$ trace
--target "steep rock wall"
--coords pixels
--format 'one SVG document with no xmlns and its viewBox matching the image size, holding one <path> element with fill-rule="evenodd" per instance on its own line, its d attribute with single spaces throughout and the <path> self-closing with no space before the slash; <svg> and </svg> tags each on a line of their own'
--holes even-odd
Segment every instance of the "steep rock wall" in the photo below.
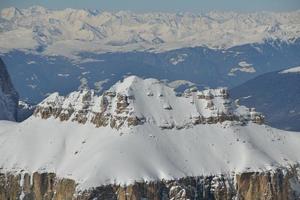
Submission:
<svg viewBox="0 0 300 200">
<path fill-rule="evenodd" d="M 6 120 L 15 121 L 17 118 L 18 98 L 19 98 L 17 93 L 13 86 L 5 65 L 1 58 L 0 59 L 0 120 Z"/>
<path fill-rule="evenodd" d="M 156 182 L 138 182 L 128 186 L 116 185 L 107 185 L 98 187 L 83 191 L 77 191 L 75 181 L 68 179 L 58 179 L 54 173 L 34 173 L 32 176 L 28 174 L 17 175 L 9 174 L 0 174 L 0 200 L 15 199 L 38 200 L 87 200 L 92 199 L 115 200 L 139 200 L 143 199 L 154 200 L 166 200 L 170 199 L 175 200 L 201 199 L 218 200 L 230 200 L 234 198 L 241 200 L 295 200 L 300 198 L 299 189 L 300 191 L 299 168 L 293 168 L 286 169 L 278 169 L 274 171 L 262 172 L 245 172 L 234 176 L 230 175 L 191 177 L 187 177 L 177 180 L 164 180 Z"/>
</svg>

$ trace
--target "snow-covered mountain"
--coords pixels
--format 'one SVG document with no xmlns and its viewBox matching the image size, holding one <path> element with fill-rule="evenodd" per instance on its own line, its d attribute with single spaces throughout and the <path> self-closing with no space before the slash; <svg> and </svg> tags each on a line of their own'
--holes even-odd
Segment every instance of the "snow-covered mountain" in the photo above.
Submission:
<svg viewBox="0 0 300 200">
<path fill-rule="evenodd" d="M 69 57 L 74 57 L 79 52 L 93 52 L 138 51 L 162 51 L 187 47 L 202 46 L 206 46 L 214 48 L 227 48 L 244 44 L 259 43 L 269 40 L 279 40 L 291 43 L 300 36 L 300 11 L 281 13 L 263 12 L 253 13 L 213 12 L 200 14 L 182 13 L 173 14 L 169 13 L 151 13 L 139 14 L 125 11 L 115 12 L 104 12 L 84 10 L 67 9 L 63 10 L 50 10 L 37 6 L 26 9 L 8 8 L 1 10 L 0 25 L 0 48 L 2 52 L 6 52 L 15 49 L 31 50 L 48 55 L 63 55 Z"/>
<path fill-rule="evenodd" d="M 38 105 L 35 115 L 21 123 L 11 123 L 0 121 L 0 168 L 3 173 L 9 172 L 14 174 L 40 172 L 54 172 L 58 177 L 73 179 L 79 184 L 77 189 L 85 189 L 110 184 L 129 184 L 139 181 L 173 180 L 177 178 L 192 176 L 228 175 L 250 171 L 261 172 L 279 168 L 297 165 L 300 161 L 299 150 L 300 134 L 278 130 L 262 124 L 262 116 L 251 109 L 236 104 L 228 99 L 227 91 L 223 88 L 201 91 L 191 89 L 181 94 L 177 94 L 174 90 L 155 79 L 142 79 L 132 76 L 117 83 L 101 96 L 94 95 L 92 91 L 84 90 L 72 93 L 65 97 L 54 94 Z M 298 187 L 298 182 L 293 183 L 293 187 Z"/>
<path fill-rule="evenodd" d="M 294 131 L 300 131 L 300 84 L 299 86 L 300 79 L 300 67 L 292 67 L 287 69 L 268 73 L 262 75 L 248 81 L 241 85 L 231 89 L 230 92 L 233 98 L 239 98 L 241 103 L 241 104 L 257 108 L 257 110 L 265 114 L 267 119 L 266 121 L 270 126 L 282 129 Z"/>
<path fill-rule="evenodd" d="M 0 120 L 8 120 L 13 121 L 17 120 L 17 115 L 18 99 L 18 95 L 11 82 L 10 77 L 8 73 L 5 65 L 1 58 L 0 59 Z"/>
<path fill-rule="evenodd" d="M 131 76 L 114 85 L 111 89 L 105 92 L 100 96 L 95 95 L 94 91 L 86 90 L 71 93 L 67 97 L 59 96 L 58 92 L 51 95 L 38 105 L 35 111 L 35 116 L 45 119 L 52 117 L 59 119 L 61 121 L 76 121 L 83 124 L 88 123 L 94 124 L 98 127 L 104 127 L 109 126 L 115 129 L 122 129 L 126 127 L 136 126 L 146 124 L 156 125 L 162 129 L 177 129 L 190 128 L 198 124 L 212 124 L 227 121 L 235 121 L 245 123 L 249 120 L 259 124 L 263 123 L 263 116 L 258 113 L 253 109 L 248 109 L 242 106 L 234 105 L 228 98 L 228 94 L 226 88 L 204 90 L 200 92 L 195 88 L 189 89 L 183 93 L 176 93 L 173 88 L 167 86 L 155 79 L 142 79 L 135 76 Z"/>
</svg>

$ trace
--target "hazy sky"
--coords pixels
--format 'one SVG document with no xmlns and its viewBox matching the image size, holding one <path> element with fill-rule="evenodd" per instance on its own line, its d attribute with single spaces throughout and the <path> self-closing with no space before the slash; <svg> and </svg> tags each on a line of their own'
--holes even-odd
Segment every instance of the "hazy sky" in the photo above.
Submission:
<svg viewBox="0 0 300 200">
<path fill-rule="evenodd" d="M 25 8 L 34 5 L 40 5 L 49 8 L 53 9 L 70 8 L 83 8 L 114 11 L 121 10 L 128 10 L 141 12 L 150 11 L 184 12 L 194 12 L 216 10 L 222 10 L 226 11 L 230 10 L 243 12 L 246 11 L 259 11 L 263 10 L 270 11 L 281 11 L 296 10 L 300 9 L 300 0 L 0 0 L 0 9 L 12 6 L 20 8 Z"/>
</svg>

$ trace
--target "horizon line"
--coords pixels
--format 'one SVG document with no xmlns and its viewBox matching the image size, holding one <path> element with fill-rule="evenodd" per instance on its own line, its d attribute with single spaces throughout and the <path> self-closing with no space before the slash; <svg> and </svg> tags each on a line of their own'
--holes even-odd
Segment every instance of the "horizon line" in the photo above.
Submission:
<svg viewBox="0 0 300 200">
<path fill-rule="evenodd" d="M 75 10 L 82 10 L 92 12 L 97 12 L 97 14 L 105 12 L 116 13 L 123 12 L 127 12 L 139 14 L 155 13 L 174 14 L 194 14 L 213 13 L 238 13 L 242 14 L 259 13 L 285 13 L 300 12 L 300 8 L 298 8 L 294 10 L 255 10 L 246 10 L 248 11 L 243 10 L 239 10 L 215 9 L 211 9 L 199 11 L 189 11 L 185 10 L 179 11 L 173 11 L 153 10 L 141 11 L 140 9 L 139 11 L 132 9 L 100 9 L 96 8 L 94 9 L 87 7 L 76 8 L 76 7 L 53 8 L 52 8 L 41 5 L 35 4 L 37 5 L 33 5 L 25 7 L 10 6 L 1 8 L 1 5 L 0 8 L 1 13 L 3 10 L 13 8 L 21 11 L 22 10 L 29 10 L 29 9 L 37 7 L 42 8 L 48 11 L 61 11 L 70 9 Z"/>
</svg>

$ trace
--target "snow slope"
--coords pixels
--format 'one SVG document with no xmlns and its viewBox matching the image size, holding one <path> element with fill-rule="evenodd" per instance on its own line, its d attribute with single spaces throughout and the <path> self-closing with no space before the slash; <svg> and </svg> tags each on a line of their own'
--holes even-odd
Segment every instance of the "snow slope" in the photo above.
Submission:
<svg viewBox="0 0 300 200">
<path fill-rule="evenodd" d="M 300 161 L 299 150 L 300 137 L 298 133 L 286 132 L 264 126 L 252 124 L 245 126 L 231 126 L 225 127 L 221 124 L 198 126 L 192 129 L 176 130 L 162 130 L 155 126 L 147 125 L 135 127 L 129 133 L 121 135 L 119 131 L 108 128 L 96 128 L 90 125 L 80 125 L 70 122 L 63 123 L 53 120 L 43 120 L 34 117 L 18 125 L 12 125 L 8 131 L 4 131 L 1 123 L 0 149 L 2 170 L 20 172 L 22 169 L 29 172 L 40 171 L 56 172 L 60 177 L 72 178 L 79 182 L 82 189 L 103 184 L 115 183 L 131 183 L 136 180 L 148 180 L 168 179 L 191 176 L 238 172 L 248 170 L 263 170 L 278 166 L 291 164 Z"/>
<path fill-rule="evenodd" d="M 64 55 L 72 58 L 79 52 L 89 51 L 92 52 L 107 52 L 141 50 L 149 50 L 162 51 L 194 46 L 207 46 L 215 48 L 226 48 L 239 45 L 253 43 L 259 43 L 269 39 L 274 40 L 278 39 L 288 42 L 292 42 L 299 37 L 300 29 L 300 12 L 296 11 L 283 13 L 261 12 L 257 13 L 211 12 L 203 14 L 179 13 L 175 14 L 167 13 L 151 13 L 139 14 L 127 11 L 113 12 L 102 12 L 96 11 L 68 9 L 62 10 L 48 10 L 42 7 L 34 6 L 26 9 L 8 8 L 1 10 L 0 21 L 1 32 L 0 35 L 0 49 L 4 52 L 14 49 L 29 49 L 49 55 Z M 181 62 L 185 58 L 179 58 L 178 61 L 170 60 L 174 64 Z"/>
<path fill-rule="evenodd" d="M 79 184 L 79 189 L 87 188 L 103 184 L 116 183 L 128 184 L 137 181 L 145 181 L 163 179 L 170 179 L 188 176 L 206 175 L 254 170 L 261 170 L 272 169 L 278 166 L 293 164 L 300 162 L 300 133 L 287 132 L 249 122 L 245 125 L 232 121 L 213 124 L 200 124 L 181 129 L 163 129 L 153 123 L 149 122 L 135 126 L 128 126 L 118 130 L 108 126 L 96 127 L 90 123 L 80 124 L 69 120 L 62 122 L 52 116 L 46 120 L 34 116 L 21 123 L 16 123 L 0 121 L 0 165 L 1 171 L 20 172 L 24 170 L 28 172 L 40 171 L 55 172 L 58 176 L 75 179 Z M 171 91 L 166 91 L 163 96 L 157 96 L 154 90 L 154 95 L 141 98 L 146 91 L 141 89 L 150 86 L 149 83 L 153 83 L 153 79 L 143 80 L 138 79 L 139 83 L 136 88 L 128 89 L 136 77 L 130 77 L 117 84 L 111 89 L 120 93 L 132 91 L 134 95 L 142 95 L 135 98 L 136 104 L 142 107 L 136 106 L 135 111 L 146 116 L 147 109 L 160 112 L 160 117 L 168 119 L 172 117 L 178 120 L 190 112 L 188 108 L 177 113 L 162 108 L 154 99 L 169 99 L 174 110 L 182 104 L 190 105 L 190 102 L 183 102 L 182 97 L 173 97 Z M 73 98 L 73 105 L 82 105 L 81 99 Z"/>
<path fill-rule="evenodd" d="M 285 73 L 300 73 L 300 66 L 296 67 L 294 67 L 284 70 L 278 73 L 284 74 Z"/>
</svg>

